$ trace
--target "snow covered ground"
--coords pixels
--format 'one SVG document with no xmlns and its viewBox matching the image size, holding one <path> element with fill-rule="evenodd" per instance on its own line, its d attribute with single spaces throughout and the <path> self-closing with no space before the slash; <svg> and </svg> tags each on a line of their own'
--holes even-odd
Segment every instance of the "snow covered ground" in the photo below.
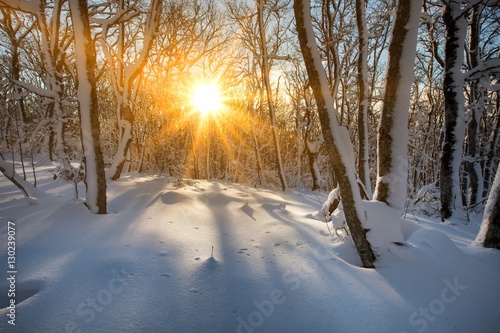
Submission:
<svg viewBox="0 0 500 333">
<path fill-rule="evenodd" d="M 90 214 L 81 201 L 72 201 L 73 187 L 60 181 L 53 181 L 49 168 L 40 171 L 39 188 L 44 191 L 37 205 L 29 205 L 5 177 L 0 177 L 0 265 L 3 277 L 0 281 L 0 332 L 106 332 L 242 332 L 495 332 L 500 326 L 500 251 L 469 246 L 479 229 L 480 216 L 474 216 L 470 224 L 446 225 L 422 216 L 409 216 L 401 223 L 405 246 L 391 245 L 388 249 L 380 250 L 376 269 L 363 269 L 350 239 L 329 231 L 325 223 L 312 218 L 328 195 L 305 190 L 275 191 L 215 181 L 179 180 L 155 176 L 129 175 L 108 184 L 109 215 Z M 16 293 L 15 326 L 10 325 L 7 239 L 8 221 L 15 222 L 16 254 Z M 368 215 L 375 214 L 374 225 L 398 225 L 387 213 L 385 218 L 376 203 L 368 203 Z"/>
</svg>

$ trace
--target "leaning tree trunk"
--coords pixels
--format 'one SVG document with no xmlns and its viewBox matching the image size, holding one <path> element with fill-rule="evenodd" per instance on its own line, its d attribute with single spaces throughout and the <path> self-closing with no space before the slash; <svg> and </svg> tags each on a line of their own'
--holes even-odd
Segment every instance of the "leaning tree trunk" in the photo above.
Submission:
<svg viewBox="0 0 500 333">
<path fill-rule="evenodd" d="M 490 192 L 486 206 L 480 230 L 474 242 L 488 248 L 495 248 L 500 249 L 500 165 L 497 169 L 496 176 Z"/>
<path fill-rule="evenodd" d="M 6 161 L 0 152 L 0 172 L 18 188 L 23 194 L 27 199 L 34 199 L 35 188 L 31 184 L 27 182 L 20 176 L 16 173 L 14 164 Z M 28 202 L 34 202 L 33 200 Z"/>
<path fill-rule="evenodd" d="M 464 46 L 467 28 L 466 16 L 466 12 L 460 9 L 461 2 L 448 1 L 443 1 L 445 8 L 443 18 L 446 28 L 445 59 L 445 69 L 443 87 L 445 107 L 444 142 L 442 147 L 440 177 L 441 205 L 441 218 L 442 222 L 456 214 L 457 210 L 463 208 L 461 196 L 460 175 L 460 169 L 463 151 L 463 144 L 465 133 L 464 107 L 465 99 L 463 91 L 464 83 L 464 78 L 461 72 L 461 68 L 464 60 Z"/>
<path fill-rule="evenodd" d="M 333 99 L 329 91 L 329 87 L 326 75 L 314 37 L 311 19 L 309 0 L 294 0 L 294 10 L 297 29 L 301 50 L 305 63 L 313 93 L 316 100 L 324 139 L 330 162 L 334 169 L 335 175 L 339 182 L 345 217 L 353 240 L 364 267 L 369 268 L 374 268 L 375 255 L 366 236 L 367 230 L 362 226 L 366 219 L 364 207 L 358 187 L 354 167 L 350 161 L 343 142 L 345 138 L 341 137 L 341 133 L 333 106 Z"/>
<path fill-rule="evenodd" d="M 77 94 L 79 105 L 79 110 L 81 130 L 81 136 L 84 156 L 85 168 L 86 200 L 86 204 L 90 211 L 94 213 L 103 214 L 107 213 L 106 188 L 106 179 L 105 175 L 103 157 L 100 145 L 100 128 L 98 114 L 98 110 L 95 75 L 96 59 L 95 51 L 90 31 L 87 2 L 84 0 L 70 0 L 70 9 L 75 38 L 76 68 L 77 66 Z"/>
<path fill-rule="evenodd" d="M 422 0 L 410 0 L 406 1 L 400 0 L 397 4 L 397 12 L 389 47 L 389 56 L 384 99 L 378 133 L 378 173 L 374 199 L 385 203 L 391 207 L 398 209 L 403 209 L 407 195 L 408 151 L 408 113 L 410 101 L 411 86 L 414 80 L 413 66 L 415 61 L 418 27 L 422 4 Z"/>
</svg>

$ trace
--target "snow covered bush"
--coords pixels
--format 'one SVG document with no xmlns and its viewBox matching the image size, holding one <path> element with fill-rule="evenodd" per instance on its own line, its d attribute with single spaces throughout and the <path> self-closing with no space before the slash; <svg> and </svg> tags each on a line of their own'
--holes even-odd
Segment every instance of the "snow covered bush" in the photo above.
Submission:
<svg viewBox="0 0 500 333">
<path fill-rule="evenodd" d="M 413 204 L 414 207 L 429 216 L 433 216 L 438 214 L 440 209 L 440 193 L 439 186 L 437 183 L 433 183 L 424 186 L 420 189 L 415 200 Z"/>
<path fill-rule="evenodd" d="M 69 168 L 65 168 L 60 165 L 57 166 L 54 172 L 53 178 L 54 180 L 58 179 L 63 180 L 73 185 L 74 189 L 74 199 L 77 200 L 79 195 L 78 194 L 78 184 L 83 181 L 84 181 L 85 177 L 84 164 L 82 163 L 79 168 L 75 168 L 70 166 Z"/>
</svg>

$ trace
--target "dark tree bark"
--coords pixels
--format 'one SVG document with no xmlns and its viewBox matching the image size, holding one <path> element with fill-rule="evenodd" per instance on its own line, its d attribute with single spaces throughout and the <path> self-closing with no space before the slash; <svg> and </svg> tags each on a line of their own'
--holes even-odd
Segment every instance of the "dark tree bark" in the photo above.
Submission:
<svg viewBox="0 0 500 333">
<path fill-rule="evenodd" d="M 314 38 L 311 21 L 309 0 L 294 0 L 294 10 L 297 29 L 301 50 L 305 63 L 313 93 L 316 100 L 326 149 L 335 174 L 338 180 L 347 224 L 351 233 L 352 238 L 364 267 L 374 269 L 375 255 L 366 237 L 367 230 L 362 226 L 366 218 L 354 171 L 354 165 L 350 165 L 343 144 L 340 130 L 333 107 L 333 99 L 329 92 L 328 82 L 325 73 Z"/>
<path fill-rule="evenodd" d="M 444 138 L 441 157 L 440 180 L 441 202 L 441 219 L 443 222 L 456 214 L 457 210 L 463 207 L 461 195 L 460 176 L 460 168 L 463 150 L 462 146 L 465 134 L 464 104 L 465 100 L 463 92 L 464 80 L 461 70 L 464 58 L 464 46 L 466 31 L 465 17 L 467 10 L 461 10 L 462 3 L 453 1 L 443 1 L 445 10 L 443 16 L 446 29 L 445 58 L 445 72 L 444 76 L 443 87 L 445 106 L 445 115 Z"/>
<path fill-rule="evenodd" d="M 406 1 L 398 1 L 396 17 L 389 47 L 389 56 L 384 99 L 378 133 L 378 174 L 376 187 L 373 199 L 383 202 L 396 209 L 403 209 L 407 195 L 408 151 L 408 114 L 410 103 L 410 92 L 414 77 L 413 66 L 415 61 L 418 26 L 422 4 L 422 0 L 411 0 Z"/>
</svg>

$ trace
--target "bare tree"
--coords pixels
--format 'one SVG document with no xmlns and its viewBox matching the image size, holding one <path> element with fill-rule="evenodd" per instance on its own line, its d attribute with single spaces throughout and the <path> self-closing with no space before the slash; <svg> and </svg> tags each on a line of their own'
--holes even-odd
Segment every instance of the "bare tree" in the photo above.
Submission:
<svg viewBox="0 0 500 333">
<path fill-rule="evenodd" d="M 133 94 L 137 87 L 138 82 L 137 78 L 141 75 L 148 60 L 149 53 L 152 47 L 159 21 L 162 3 L 160 0 L 152 0 L 144 26 L 140 51 L 137 51 L 138 41 L 126 41 L 125 22 L 140 14 L 138 7 L 125 8 L 125 0 L 119 0 L 117 12 L 107 19 L 93 19 L 103 27 L 100 36 L 101 46 L 106 58 L 107 65 L 110 71 L 117 104 L 117 115 L 119 131 L 118 145 L 109 172 L 110 178 L 115 181 L 120 177 L 133 136 L 134 117 L 133 108 Z M 135 31 L 130 31 L 129 38 L 135 39 L 140 28 L 135 25 Z M 127 50 L 127 46 L 133 48 L 133 50 Z"/>
<path fill-rule="evenodd" d="M 323 134 L 328 155 L 339 183 L 346 220 L 355 245 L 364 267 L 369 268 L 374 268 L 375 255 L 366 237 L 367 230 L 362 226 L 366 219 L 364 207 L 358 187 L 353 165 L 349 160 L 347 149 L 349 139 L 338 125 L 336 112 L 333 106 L 333 99 L 329 91 L 329 86 L 326 75 L 314 37 L 311 19 L 309 0 L 294 0 L 294 9 L 296 24 L 300 45 L 313 91 L 317 104 Z"/>
<path fill-rule="evenodd" d="M 267 41 L 264 20 L 264 0 L 257 0 L 257 9 L 258 23 L 260 39 L 259 38 L 260 45 L 262 78 L 265 88 L 267 102 L 268 106 L 274 145 L 276 157 L 276 164 L 281 185 L 283 191 L 285 191 L 288 187 L 283 167 L 281 152 L 281 148 L 279 140 L 275 107 L 273 100 L 273 95 L 270 80 L 269 55 L 267 48 Z"/>
<path fill-rule="evenodd" d="M 259 102 L 260 106 L 257 111 L 266 110 L 268 119 L 269 129 L 272 135 L 273 159 L 281 187 L 284 191 L 288 187 L 283 164 L 279 131 L 276 112 L 276 97 L 271 82 L 270 73 L 273 65 L 278 61 L 289 60 L 288 56 L 280 54 L 282 48 L 285 42 L 290 20 L 286 17 L 287 2 L 280 0 L 267 1 L 261 0 L 255 0 L 255 6 L 239 3 L 227 2 L 227 8 L 232 19 L 236 21 L 238 29 L 237 34 L 244 47 L 249 53 L 249 69 L 254 72 L 250 75 L 257 74 L 257 79 L 261 80 L 259 87 L 261 95 Z M 259 68 L 261 73 L 256 73 Z"/>
</svg>

